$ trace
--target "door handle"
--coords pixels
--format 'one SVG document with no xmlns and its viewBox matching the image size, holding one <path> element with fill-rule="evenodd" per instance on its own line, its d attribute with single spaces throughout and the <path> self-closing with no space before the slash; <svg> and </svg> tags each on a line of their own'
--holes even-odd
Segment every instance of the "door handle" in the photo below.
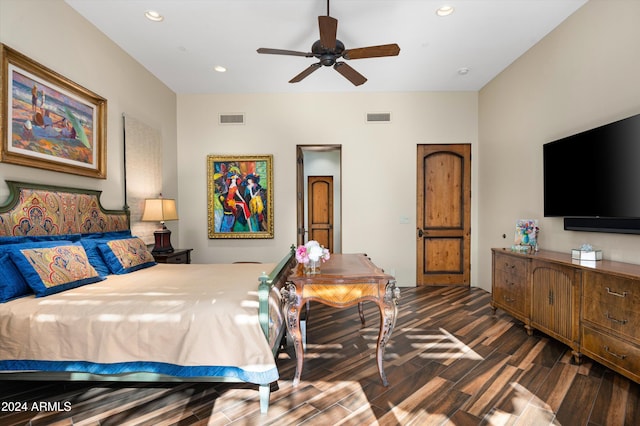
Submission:
<svg viewBox="0 0 640 426">
<path fill-rule="evenodd" d="M 423 230 L 419 228 L 418 229 L 418 237 L 421 238 L 423 237 Z"/>
</svg>

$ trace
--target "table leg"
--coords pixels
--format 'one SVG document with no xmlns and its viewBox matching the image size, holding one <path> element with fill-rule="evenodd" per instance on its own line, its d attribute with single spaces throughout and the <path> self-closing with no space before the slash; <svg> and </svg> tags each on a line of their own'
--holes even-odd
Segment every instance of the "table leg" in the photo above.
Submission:
<svg viewBox="0 0 640 426">
<path fill-rule="evenodd" d="M 390 281 L 386 287 L 384 298 L 379 304 L 380 314 L 380 328 L 377 345 L 377 362 L 380 377 L 384 386 L 388 386 L 387 378 L 383 366 L 383 360 L 386 344 L 390 338 L 395 325 L 397 314 L 397 306 L 399 295 L 399 290 L 395 285 L 395 281 Z"/>
<path fill-rule="evenodd" d="M 363 302 L 359 302 L 358 305 L 358 310 L 361 321 L 362 324 L 365 325 L 365 319 L 363 309 Z"/>
<path fill-rule="evenodd" d="M 297 386 L 300 381 L 304 360 L 304 355 L 300 325 L 301 299 L 296 291 L 296 287 L 293 283 L 289 283 L 282 289 L 282 295 L 284 303 L 284 310 L 286 326 L 293 343 L 297 363 L 293 381 L 293 386 Z"/>
</svg>

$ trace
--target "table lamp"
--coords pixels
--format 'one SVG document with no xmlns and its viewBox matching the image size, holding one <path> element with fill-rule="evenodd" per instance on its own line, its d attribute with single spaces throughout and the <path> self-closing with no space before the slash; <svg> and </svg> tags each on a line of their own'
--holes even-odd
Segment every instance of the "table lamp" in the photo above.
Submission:
<svg viewBox="0 0 640 426">
<path fill-rule="evenodd" d="M 162 227 L 154 231 L 155 244 L 152 253 L 169 253 L 174 251 L 170 241 L 171 231 L 165 225 L 165 221 L 172 220 L 178 220 L 176 204 L 174 199 L 163 198 L 161 193 L 159 198 L 145 199 L 144 210 L 141 221 L 159 221 Z"/>
</svg>

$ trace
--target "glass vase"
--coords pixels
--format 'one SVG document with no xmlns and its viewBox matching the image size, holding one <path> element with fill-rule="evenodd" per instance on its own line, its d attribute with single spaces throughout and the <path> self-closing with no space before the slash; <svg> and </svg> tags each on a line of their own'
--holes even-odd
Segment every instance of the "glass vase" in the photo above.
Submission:
<svg viewBox="0 0 640 426">
<path fill-rule="evenodd" d="M 320 260 L 309 260 L 308 263 L 304 264 L 304 271 L 305 275 L 310 275 L 319 274 L 320 272 L 320 264 L 321 264 Z"/>
</svg>

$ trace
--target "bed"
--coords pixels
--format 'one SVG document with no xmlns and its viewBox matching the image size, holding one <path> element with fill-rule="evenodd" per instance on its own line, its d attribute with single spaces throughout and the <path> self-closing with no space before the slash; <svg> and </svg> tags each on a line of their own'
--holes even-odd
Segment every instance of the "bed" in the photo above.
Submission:
<svg viewBox="0 0 640 426">
<path fill-rule="evenodd" d="M 130 233 L 128 211 L 104 210 L 100 204 L 100 191 L 38 185 L 9 181 L 10 196 L 5 206 L 0 207 L 0 380 L 19 380 L 212 381 L 244 382 L 259 385 L 261 413 L 267 412 L 271 386 L 279 378 L 275 358 L 285 329 L 279 292 L 294 261 L 291 251 L 280 262 L 268 264 L 156 264 L 143 241 Z"/>
</svg>

